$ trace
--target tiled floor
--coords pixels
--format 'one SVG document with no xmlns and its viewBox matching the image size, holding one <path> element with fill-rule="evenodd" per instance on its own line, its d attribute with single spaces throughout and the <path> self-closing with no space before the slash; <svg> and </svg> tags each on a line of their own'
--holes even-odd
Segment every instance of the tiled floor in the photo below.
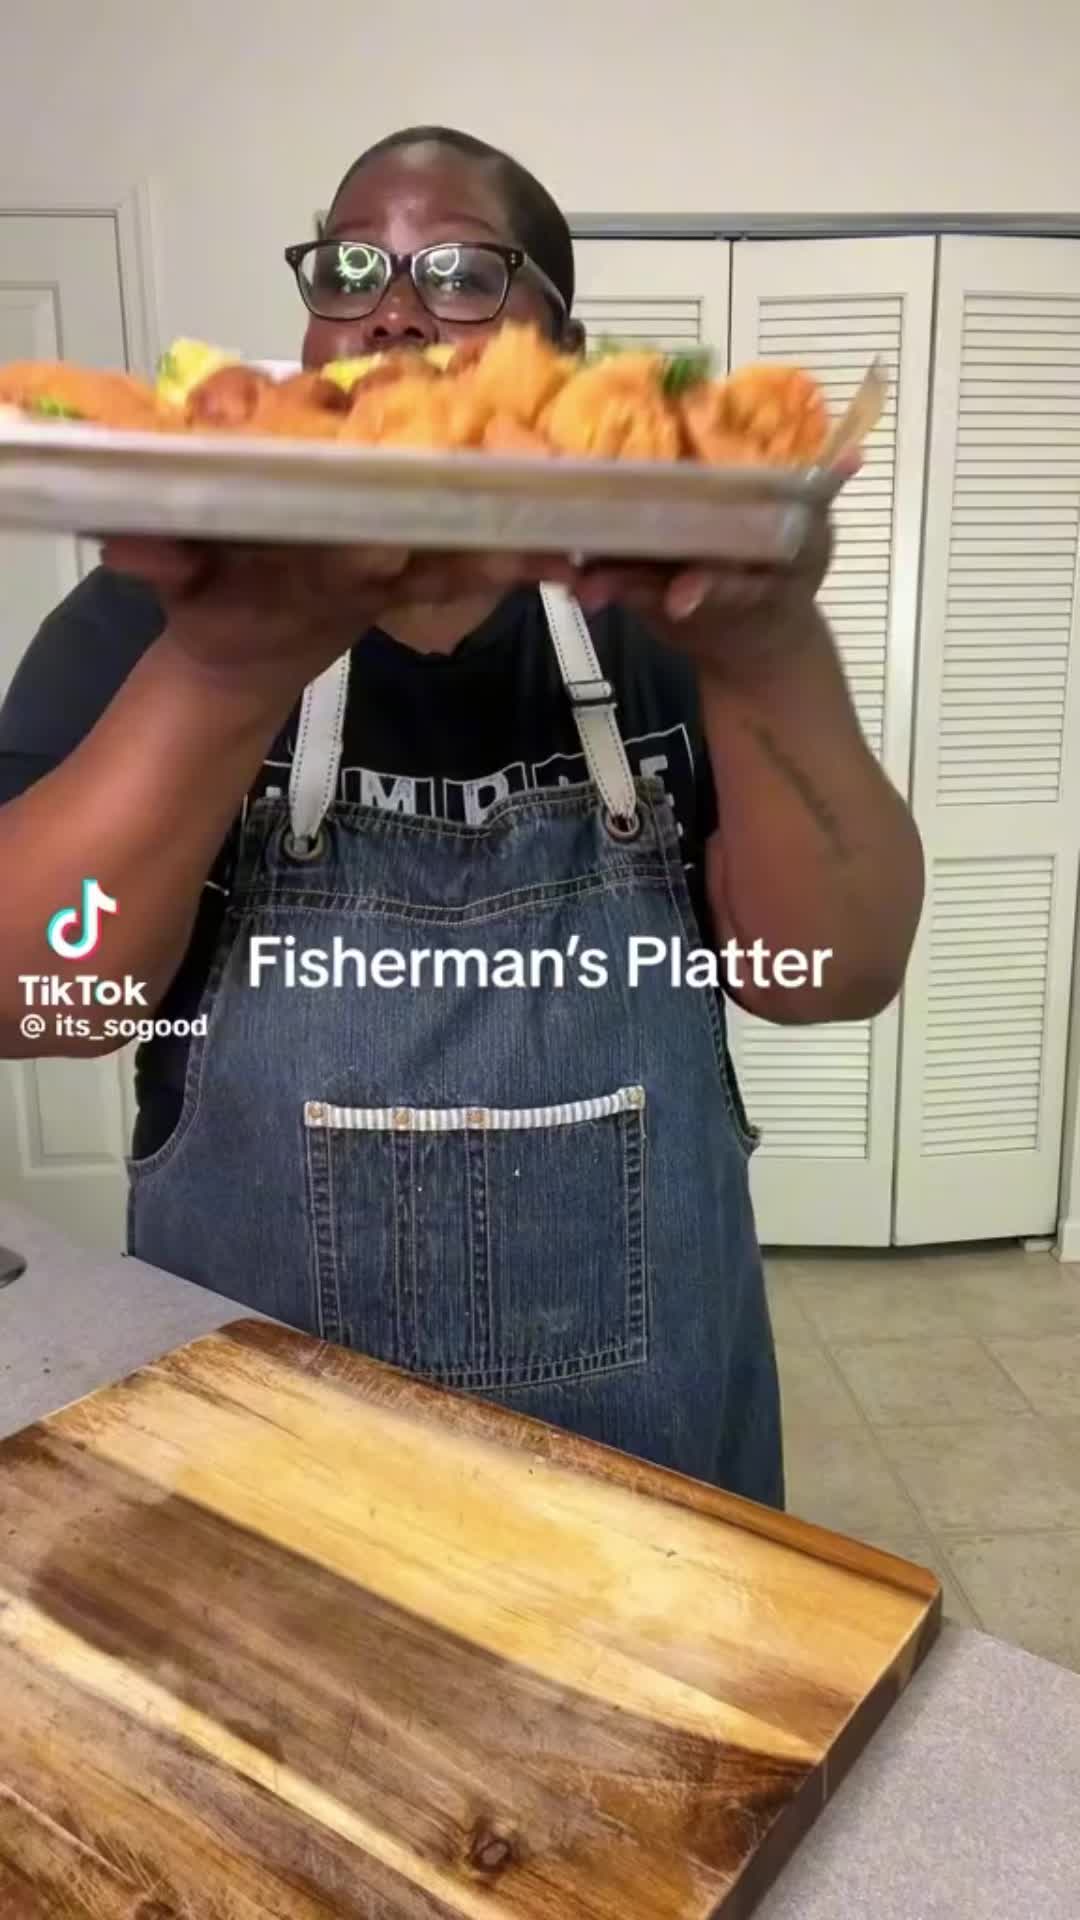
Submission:
<svg viewBox="0 0 1080 1920">
<path fill-rule="evenodd" d="M 782 1380 L 789 1508 L 793 1512 L 931 1567 L 943 1581 L 946 1613 L 1080 1671 L 1080 1268 L 1013 1246 L 955 1252 L 766 1254 L 766 1267 Z"/>
</svg>

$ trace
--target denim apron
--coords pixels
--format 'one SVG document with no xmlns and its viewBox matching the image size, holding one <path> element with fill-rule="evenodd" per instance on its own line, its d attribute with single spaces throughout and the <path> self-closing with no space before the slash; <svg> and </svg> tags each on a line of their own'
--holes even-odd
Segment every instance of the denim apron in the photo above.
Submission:
<svg viewBox="0 0 1080 1920">
<path fill-rule="evenodd" d="M 747 1175 L 756 1138 L 743 1117 L 715 992 L 671 983 L 667 965 L 649 967 L 630 985 L 631 940 L 699 945 L 673 813 L 657 782 L 633 780 L 585 619 L 569 595 L 545 586 L 544 607 L 592 780 L 504 799 L 477 825 L 335 803 L 350 666 L 348 654 L 305 692 L 288 798 L 263 797 L 247 809 L 225 925 L 204 993 L 207 1035 L 192 1040 L 180 1121 L 158 1152 L 130 1163 L 129 1252 L 253 1309 L 452 1389 L 464 1390 L 769 1505 L 784 1503 L 778 1383 Z M 275 956 L 252 985 L 251 941 Z M 312 949 L 329 983 L 310 986 Z"/>
</svg>

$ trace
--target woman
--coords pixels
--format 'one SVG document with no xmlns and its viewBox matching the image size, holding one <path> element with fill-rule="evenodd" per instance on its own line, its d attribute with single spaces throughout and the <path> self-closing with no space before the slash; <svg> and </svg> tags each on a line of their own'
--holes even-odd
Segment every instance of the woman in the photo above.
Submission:
<svg viewBox="0 0 1080 1920">
<path fill-rule="evenodd" d="M 897 993 L 922 904 L 922 856 L 912 820 L 862 740 L 829 632 L 814 603 L 829 553 L 824 523 L 796 567 L 767 574 L 572 569 L 558 555 L 487 559 L 107 542 L 103 564 L 48 620 L 26 654 L 0 717 L 0 863 L 10 964 L 0 989 L 6 1054 L 20 1055 L 18 974 L 56 971 L 43 929 L 90 874 L 120 908 L 105 918 L 95 965 L 103 978 L 135 977 L 162 1018 L 208 1017 L 206 1038 L 157 1040 L 140 1051 L 128 1249 L 301 1328 L 771 1504 L 784 1499 L 777 1380 L 747 1178 L 752 1144 L 728 1057 L 720 994 L 672 984 L 667 965 L 628 975 L 630 942 L 832 951 L 816 988 L 752 980 L 730 990 L 751 1012 L 782 1022 L 867 1018 Z M 288 251 L 307 310 L 306 366 L 387 347 L 479 339 L 509 316 L 574 343 L 572 246 L 564 218 L 541 186 L 508 157 L 453 131 L 398 133 L 361 156 L 337 190 L 321 244 Z M 481 980 L 499 953 L 567 955 L 564 983 L 501 987 Z M 299 983 L 303 953 L 346 956 L 319 991 Z M 405 983 L 357 984 L 379 950 L 401 957 Z M 417 955 L 470 949 L 464 985 Z M 574 963 L 587 950 L 607 957 L 606 985 Z"/>
</svg>

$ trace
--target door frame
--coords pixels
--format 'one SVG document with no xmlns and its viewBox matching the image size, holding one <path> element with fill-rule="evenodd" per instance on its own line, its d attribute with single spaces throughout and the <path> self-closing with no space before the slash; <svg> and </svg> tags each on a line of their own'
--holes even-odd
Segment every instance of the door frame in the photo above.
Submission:
<svg viewBox="0 0 1080 1920">
<path fill-rule="evenodd" d="M 0 199 L 0 217 L 21 216 L 36 218 L 95 217 L 113 221 L 119 270 L 122 317 L 128 371 L 152 378 L 162 349 L 158 290 L 160 280 L 153 184 L 146 178 L 114 197 L 106 194 L 88 202 L 42 198 Z"/>
<path fill-rule="evenodd" d="M 1033 212 L 1011 216 L 991 213 L 943 214 L 926 213 L 860 214 L 817 213 L 780 215 L 757 213 L 644 214 L 583 211 L 566 215 L 573 238 L 648 239 L 795 239 L 967 234 L 1005 237 L 1080 238 L 1080 212 L 1062 215 Z"/>
<path fill-rule="evenodd" d="M 86 201 L 37 196 L 10 198 L 0 193 L 0 218 L 94 218 L 112 223 L 117 263 L 123 340 L 127 370 L 153 379 L 162 348 L 158 291 L 160 281 L 154 196 L 151 181 L 143 180 L 115 196 L 105 193 Z M 120 1104 L 124 1135 L 130 1143 L 134 1121 L 133 1078 L 134 1045 L 116 1055 L 116 1098 Z M 80 574 L 90 566 L 88 543 L 76 541 Z M 27 1115 L 16 1096 L 15 1125 L 21 1132 L 26 1130 Z M 38 1168 L 39 1175 L 46 1180 L 61 1170 L 54 1168 Z M 0 1062 L 0 1078 L 6 1077 Z"/>
</svg>

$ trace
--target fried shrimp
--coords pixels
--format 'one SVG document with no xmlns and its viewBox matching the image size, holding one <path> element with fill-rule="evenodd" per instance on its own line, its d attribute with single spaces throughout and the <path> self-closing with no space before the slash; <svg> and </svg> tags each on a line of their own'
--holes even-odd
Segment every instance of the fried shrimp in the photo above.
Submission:
<svg viewBox="0 0 1080 1920">
<path fill-rule="evenodd" d="M 657 353 L 627 352 L 613 355 L 578 373 L 566 383 L 541 416 L 538 426 L 554 447 L 562 453 L 604 458 L 677 460 L 681 451 L 680 419 L 662 390 L 663 357 Z"/>
<path fill-rule="evenodd" d="M 744 464 L 758 457 L 755 446 L 744 436 L 738 436 L 730 423 L 723 383 L 703 382 L 687 391 L 680 399 L 679 411 L 688 451 L 692 457 L 712 465 Z"/>
<path fill-rule="evenodd" d="M 338 441 L 341 437 L 341 418 L 319 408 L 283 405 L 259 410 L 253 418 L 250 431 L 256 436 L 298 441 Z"/>
<path fill-rule="evenodd" d="M 0 365 L 0 409 L 25 418 L 84 420 L 106 428 L 244 435 L 438 451 L 479 449 L 508 456 L 581 458 L 800 468 L 821 460 L 831 427 L 822 387 L 799 366 L 763 363 L 743 367 L 724 380 L 711 377 L 712 356 L 706 349 L 668 353 L 636 346 L 605 348 L 589 359 L 562 349 L 535 327 L 509 322 L 495 332 L 456 345 L 398 346 L 278 379 L 200 342 L 178 340 L 161 359 L 156 388 L 126 373 L 103 373 L 59 362 Z"/>
<path fill-rule="evenodd" d="M 291 405 L 310 406 L 319 410 L 342 414 L 347 413 L 350 404 L 348 395 L 338 384 L 326 379 L 320 371 L 306 371 L 286 377 L 275 384 L 274 394 Z"/>
<path fill-rule="evenodd" d="M 488 419 L 502 413 L 527 428 L 535 427 L 543 410 L 575 375 L 580 363 L 574 356 L 563 354 L 534 328 L 508 323 L 473 358 L 472 346 L 460 349 L 451 365 L 450 377 L 469 380 L 474 401 Z"/>
<path fill-rule="evenodd" d="M 472 372 L 457 377 L 443 370 L 430 356 L 407 351 L 390 355 L 350 391 L 348 416 L 341 423 L 339 438 L 373 445 L 426 447 L 445 451 L 480 446 L 489 411 L 476 391 Z"/>
<path fill-rule="evenodd" d="M 258 370 L 240 365 L 227 365 L 211 373 L 191 390 L 184 411 L 186 423 L 195 430 L 216 429 L 243 429 L 251 425 L 263 394 L 274 385 L 270 376 Z"/>
<path fill-rule="evenodd" d="M 796 461 L 812 461 L 824 446 L 830 426 L 823 394 L 816 381 L 801 368 L 767 364 L 746 367 L 733 375 L 725 384 L 729 417 L 734 430 L 751 438 L 765 454 Z"/>
<path fill-rule="evenodd" d="M 815 379 L 798 368 L 765 364 L 744 368 L 720 383 L 704 382 L 689 389 L 681 401 L 682 420 L 692 453 L 711 464 L 732 464 L 732 443 L 744 449 L 737 464 L 808 465 L 819 455 L 827 439 L 829 422 L 823 394 Z"/>
<path fill-rule="evenodd" d="M 434 383 L 442 380 L 442 372 L 424 355 L 414 349 L 398 348 L 384 354 L 361 381 L 351 388 L 349 396 L 351 403 L 356 404 L 366 395 L 407 378 L 416 383 Z"/>
<path fill-rule="evenodd" d="M 325 379 L 318 372 L 303 372 L 269 384 L 260 390 L 246 429 L 252 433 L 281 438 L 332 440 L 338 438 L 342 422 L 349 409 L 349 396 L 339 385 Z"/>
<path fill-rule="evenodd" d="M 159 431 L 168 428 L 169 418 L 149 384 L 129 374 L 80 368 L 65 362 L 18 362 L 0 368 L 0 404 L 13 407 L 32 417 L 80 420 L 118 430 Z"/>
<path fill-rule="evenodd" d="M 421 447 L 446 450 L 456 445 L 450 399 L 441 377 L 409 370 L 383 380 L 381 367 L 355 388 L 349 412 L 342 420 L 337 438 L 376 446 Z"/>
<path fill-rule="evenodd" d="M 535 429 L 524 426 L 509 413 L 495 413 L 487 421 L 482 432 L 482 445 L 490 452 L 512 455 L 551 457 L 555 451 L 550 443 Z"/>
</svg>

